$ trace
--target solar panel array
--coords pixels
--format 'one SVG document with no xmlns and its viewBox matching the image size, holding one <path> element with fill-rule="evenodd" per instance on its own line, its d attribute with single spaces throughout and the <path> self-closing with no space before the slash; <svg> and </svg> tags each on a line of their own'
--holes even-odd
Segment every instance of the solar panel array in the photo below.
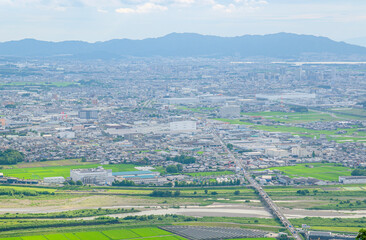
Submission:
<svg viewBox="0 0 366 240">
<path fill-rule="evenodd" d="M 212 239 L 218 240 L 222 239 L 241 238 L 263 238 L 268 232 L 257 230 L 246 229 L 236 228 L 214 227 L 193 226 L 165 226 L 160 228 L 191 240 L 214 240 Z"/>
</svg>

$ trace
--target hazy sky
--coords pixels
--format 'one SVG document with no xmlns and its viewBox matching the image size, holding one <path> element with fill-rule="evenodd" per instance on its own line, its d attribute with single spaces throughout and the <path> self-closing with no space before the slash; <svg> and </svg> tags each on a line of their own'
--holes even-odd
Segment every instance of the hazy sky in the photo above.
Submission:
<svg viewBox="0 0 366 240">
<path fill-rule="evenodd" d="M 280 32 L 287 32 L 318 35 L 326 36 L 336 40 L 344 40 L 362 37 L 366 37 L 366 0 L 207 0 L 0 0 L 0 41 L 14 40 L 25 38 L 34 38 L 44 40 L 60 41 L 65 40 L 82 40 L 91 42 L 107 40 L 115 38 L 126 38 L 139 39 L 149 37 L 157 37 L 173 32 L 188 32 L 224 36 L 235 36 L 247 34 L 264 34 Z"/>
</svg>

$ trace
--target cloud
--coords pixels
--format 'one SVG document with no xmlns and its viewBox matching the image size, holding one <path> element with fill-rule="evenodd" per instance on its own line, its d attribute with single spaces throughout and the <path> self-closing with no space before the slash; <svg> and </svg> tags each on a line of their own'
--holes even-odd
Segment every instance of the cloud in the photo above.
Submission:
<svg viewBox="0 0 366 240">
<path fill-rule="evenodd" d="M 137 13 L 141 14 L 144 13 L 157 12 L 164 11 L 168 10 L 168 7 L 156 4 L 151 2 L 147 2 L 147 3 L 140 5 L 139 5 L 134 8 L 119 8 L 115 10 L 117 13 L 128 14 L 133 13 Z"/>
<path fill-rule="evenodd" d="M 234 11 L 235 11 L 236 7 L 234 4 L 225 5 L 221 4 L 214 4 L 212 7 L 213 10 L 227 12 L 225 13 L 230 13 Z"/>
<path fill-rule="evenodd" d="M 97 12 L 102 13 L 108 13 L 108 11 L 103 9 L 97 9 Z"/>
<path fill-rule="evenodd" d="M 233 0 L 232 2 L 225 5 L 224 4 L 216 3 L 215 1 L 211 1 L 212 9 L 216 11 L 219 11 L 229 13 L 237 12 L 250 11 L 256 10 L 260 8 L 260 7 L 269 3 L 265 0 Z"/>
<path fill-rule="evenodd" d="M 131 8 L 119 8 L 115 10 L 115 12 L 125 14 L 131 13 L 135 13 L 135 10 Z"/>
</svg>

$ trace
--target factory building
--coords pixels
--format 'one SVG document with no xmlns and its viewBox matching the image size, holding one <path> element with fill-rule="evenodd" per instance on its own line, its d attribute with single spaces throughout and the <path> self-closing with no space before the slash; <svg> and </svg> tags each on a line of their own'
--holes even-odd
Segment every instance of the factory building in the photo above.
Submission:
<svg viewBox="0 0 366 240">
<path fill-rule="evenodd" d="M 339 183 L 348 184 L 358 184 L 362 183 L 360 184 L 366 183 L 366 176 L 339 176 Z"/>
<path fill-rule="evenodd" d="M 70 176 L 73 181 L 80 181 L 84 184 L 106 185 L 111 185 L 114 180 L 114 178 L 112 175 L 112 170 L 107 170 L 100 166 L 98 168 L 86 169 L 74 169 L 70 170 Z"/>
<path fill-rule="evenodd" d="M 267 156 L 272 157 L 277 157 L 282 158 L 280 157 L 285 157 L 289 156 L 289 152 L 285 150 L 279 149 L 269 148 L 271 149 L 266 149 L 265 152 Z"/>
<path fill-rule="evenodd" d="M 190 132 L 195 131 L 197 130 L 196 123 L 195 121 L 177 121 L 175 122 L 170 122 L 170 131 L 173 132 Z"/>
<path fill-rule="evenodd" d="M 119 172 L 113 173 L 113 176 L 115 176 L 117 180 L 121 181 L 124 180 L 128 180 L 133 182 L 136 184 L 149 184 L 162 185 L 169 182 L 167 178 L 161 177 L 159 172 L 146 171 L 132 171 L 128 172 Z"/>
<path fill-rule="evenodd" d="M 65 178 L 63 177 L 45 177 L 43 180 L 44 183 L 47 184 L 61 184 L 65 182 Z"/>
</svg>

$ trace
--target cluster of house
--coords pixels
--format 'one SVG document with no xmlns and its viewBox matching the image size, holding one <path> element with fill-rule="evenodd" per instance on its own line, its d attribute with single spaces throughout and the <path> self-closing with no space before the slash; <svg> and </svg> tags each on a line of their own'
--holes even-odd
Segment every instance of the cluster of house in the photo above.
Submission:
<svg viewBox="0 0 366 240">
<path fill-rule="evenodd" d="M 278 170 L 271 170 L 267 169 L 262 171 L 252 171 L 252 175 L 256 176 L 256 180 L 262 185 L 274 185 L 278 184 L 283 185 L 322 185 L 335 184 L 336 182 L 325 181 L 310 177 L 291 177 L 284 175 Z M 366 176 L 339 176 L 338 183 L 343 184 L 366 184 Z"/>
</svg>

